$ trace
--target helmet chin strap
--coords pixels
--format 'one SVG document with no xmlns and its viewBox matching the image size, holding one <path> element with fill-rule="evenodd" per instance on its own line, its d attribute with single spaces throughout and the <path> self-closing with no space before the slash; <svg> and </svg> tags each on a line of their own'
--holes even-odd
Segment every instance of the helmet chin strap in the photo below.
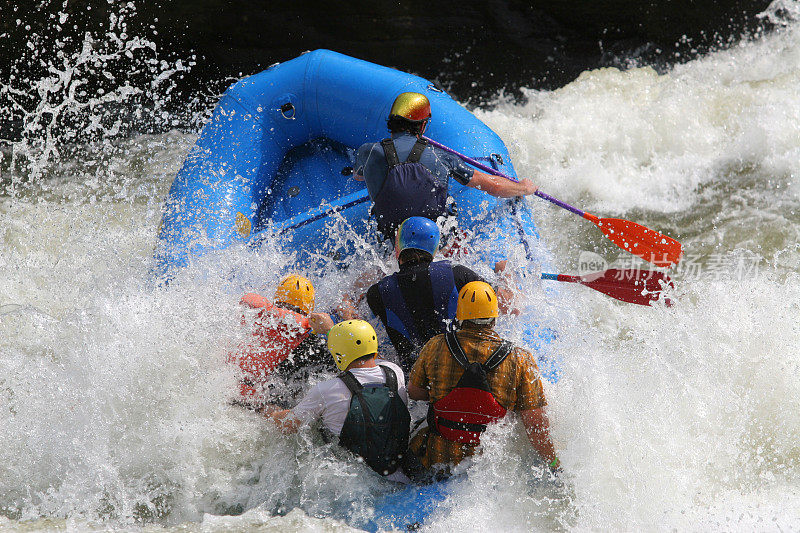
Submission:
<svg viewBox="0 0 800 533">
<path fill-rule="evenodd" d="M 424 120 L 422 125 L 417 136 L 419 137 L 423 135 L 425 132 L 429 123 L 430 119 L 430 118 Z"/>
</svg>

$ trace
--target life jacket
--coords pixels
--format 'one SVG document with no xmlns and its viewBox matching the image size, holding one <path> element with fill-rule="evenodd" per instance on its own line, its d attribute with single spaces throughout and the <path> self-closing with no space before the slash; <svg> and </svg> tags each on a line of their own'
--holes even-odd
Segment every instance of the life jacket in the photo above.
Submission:
<svg viewBox="0 0 800 533">
<path fill-rule="evenodd" d="M 348 370 L 337 376 L 345 383 L 352 395 L 350 406 L 339 439 L 339 444 L 364 460 L 365 463 L 378 473 L 385 476 L 393 473 L 403 464 L 408 453 L 408 443 L 410 428 L 410 415 L 407 407 L 398 393 L 397 376 L 391 368 L 379 364 L 387 382 L 362 385 Z"/>
<path fill-rule="evenodd" d="M 242 370 L 243 376 L 240 382 L 240 393 L 245 400 L 255 399 L 262 385 L 278 365 L 285 360 L 298 345 L 310 335 L 310 328 L 308 318 L 300 313 L 274 305 L 267 299 L 257 294 L 250 293 L 242 297 L 240 304 L 253 309 L 260 309 L 252 324 L 252 340 L 241 345 L 235 354 L 229 355 L 229 361 L 237 363 Z M 245 326 L 248 322 L 243 314 L 242 321 Z"/>
<path fill-rule="evenodd" d="M 430 319 L 438 324 L 435 329 L 427 331 L 419 331 L 407 302 L 402 294 L 399 283 L 399 273 L 395 273 L 382 279 L 377 283 L 386 313 L 385 327 L 393 329 L 406 338 L 418 349 L 424 345 L 429 339 L 438 334 L 446 332 L 449 325 L 455 317 L 458 299 L 458 290 L 455 283 L 451 264 L 446 260 L 429 263 L 427 271 L 430 277 L 434 307 L 430 310 L 416 309 L 417 312 L 433 313 Z"/>
<path fill-rule="evenodd" d="M 445 339 L 450 353 L 464 370 L 464 372 L 453 390 L 444 397 L 429 406 L 428 423 L 431 431 L 450 441 L 465 444 L 478 444 L 482 433 L 487 429 L 487 425 L 495 422 L 505 416 L 507 410 L 497 402 L 489 387 L 487 373 L 497 368 L 506 358 L 514 346 L 505 340 L 484 363 L 474 362 L 470 363 L 454 332 L 447 332 Z"/>
<path fill-rule="evenodd" d="M 395 146 L 391 138 L 381 141 L 389 170 L 381 189 L 374 200 L 374 204 L 371 210 L 372 215 L 376 217 L 379 231 L 389 239 L 394 239 L 397 227 L 407 218 L 414 216 L 423 216 L 435 221 L 438 217 L 448 213 L 447 205 L 448 187 L 437 182 L 429 169 L 419 162 L 428 143 L 419 138 L 414 145 L 405 162 L 400 162 Z"/>
</svg>

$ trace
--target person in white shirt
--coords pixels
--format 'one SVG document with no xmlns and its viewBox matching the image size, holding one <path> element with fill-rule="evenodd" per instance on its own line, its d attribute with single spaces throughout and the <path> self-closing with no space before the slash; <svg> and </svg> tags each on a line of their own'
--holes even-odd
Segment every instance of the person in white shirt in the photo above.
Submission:
<svg viewBox="0 0 800 533">
<path fill-rule="evenodd" d="M 410 422 L 410 417 L 407 407 L 408 399 L 403 372 L 398 365 L 377 358 L 377 337 L 370 323 L 360 320 L 350 320 L 334 325 L 328 334 L 328 347 L 338 368 L 343 371 L 339 376 L 317 384 L 306 395 L 295 408 L 282 410 L 268 405 L 262 412 L 285 433 L 294 433 L 303 425 L 321 419 L 324 426 L 331 434 L 339 436 L 339 444 L 363 458 L 365 463 L 389 480 L 405 483 L 411 482 L 403 471 L 403 466 L 414 457 L 407 450 Z"/>
</svg>

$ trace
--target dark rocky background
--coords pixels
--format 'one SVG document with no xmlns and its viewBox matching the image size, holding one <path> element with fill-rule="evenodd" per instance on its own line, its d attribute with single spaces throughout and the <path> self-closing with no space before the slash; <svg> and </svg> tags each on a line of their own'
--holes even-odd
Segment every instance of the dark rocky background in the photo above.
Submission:
<svg viewBox="0 0 800 533">
<path fill-rule="evenodd" d="M 376 0 L 326 3 L 316 2 L 200 0 L 172 3 L 157 11 L 162 42 L 171 50 L 194 50 L 205 59 L 194 72 L 201 79 L 255 72 L 275 62 L 289 60 L 305 50 L 326 48 L 438 80 L 462 100 L 492 95 L 502 88 L 513 90 L 520 86 L 554 88 L 569 82 L 585 69 L 605 65 L 619 65 L 630 58 L 663 66 L 724 43 L 758 27 L 756 16 L 770 4 L 765 0 L 568 0 L 532 1 L 506 0 L 472 1 Z"/>
<path fill-rule="evenodd" d="M 196 58 L 189 74 L 177 79 L 172 102 L 187 101 L 192 95 L 205 94 L 210 100 L 234 79 L 317 48 L 327 48 L 433 79 L 450 91 L 458 100 L 477 105 L 501 91 L 519 96 L 518 87 L 551 89 L 572 81 L 581 71 L 598 66 L 648 64 L 660 69 L 769 29 L 756 15 L 770 5 L 768 0 L 556 0 L 544 1 L 492 0 L 484 1 L 362 0 L 331 2 L 224 0 L 164 0 L 111 3 L 107 0 L 0 0 L 0 80 L 35 78 L 45 72 L 59 50 L 55 40 L 73 37 L 76 43 L 87 30 L 102 36 L 111 15 L 124 7 L 127 34 L 143 36 L 157 44 L 160 58 Z M 153 72 L 139 72 L 132 66 L 126 77 L 151 77 Z M 69 14 L 67 22 L 55 33 L 61 13 Z M 32 35 L 37 51 L 32 55 L 27 47 Z M 112 69 L 125 69 L 124 63 L 116 62 Z"/>
</svg>

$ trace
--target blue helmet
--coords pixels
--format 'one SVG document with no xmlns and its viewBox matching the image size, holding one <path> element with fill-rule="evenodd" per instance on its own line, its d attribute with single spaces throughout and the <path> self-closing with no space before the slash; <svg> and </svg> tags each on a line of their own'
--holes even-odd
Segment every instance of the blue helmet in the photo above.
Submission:
<svg viewBox="0 0 800 533">
<path fill-rule="evenodd" d="M 401 223 L 397 232 L 397 241 L 398 253 L 406 249 L 415 249 L 427 252 L 434 256 L 438 247 L 440 238 L 440 232 L 437 224 L 433 221 L 425 217 L 416 216 L 408 218 Z"/>
</svg>

